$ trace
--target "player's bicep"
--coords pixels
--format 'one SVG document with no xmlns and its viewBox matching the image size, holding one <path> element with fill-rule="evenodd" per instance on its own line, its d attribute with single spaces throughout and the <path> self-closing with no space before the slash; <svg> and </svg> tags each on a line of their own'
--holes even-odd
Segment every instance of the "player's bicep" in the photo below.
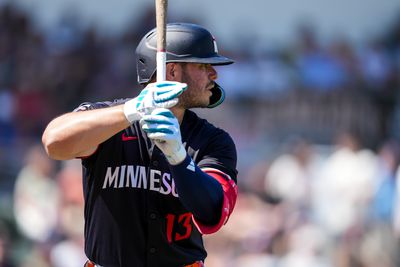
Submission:
<svg viewBox="0 0 400 267">
<path fill-rule="evenodd" d="M 91 110 L 99 109 L 109 107 L 119 103 L 120 102 L 117 102 L 122 100 L 117 100 L 113 102 L 105 101 L 107 102 L 97 102 L 95 103 L 85 102 L 81 104 L 76 108 L 75 108 L 73 112 L 83 112 Z M 94 146 L 78 152 L 75 156 L 75 158 L 80 158 L 82 159 L 87 158 L 91 156 L 97 151 L 98 147 L 99 146 Z"/>
</svg>

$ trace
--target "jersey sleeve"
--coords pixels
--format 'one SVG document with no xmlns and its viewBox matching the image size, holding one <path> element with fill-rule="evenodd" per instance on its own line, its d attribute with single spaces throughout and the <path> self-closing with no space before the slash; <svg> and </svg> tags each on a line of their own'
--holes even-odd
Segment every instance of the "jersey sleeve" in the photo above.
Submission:
<svg viewBox="0 0 400 267">
<path fill-rule="evenodd" d="M 236 148 L 232 138 L 225 132 L 221 130 L 214 136 L 209 144 L 205 149 L 201 159 L 198 163 L 198 167 L 204 172 L 212 177 L 220 183 L 223 190 L 223 200 L 220 218 L 217 224 L 213 225 L 205 225 L 194 217 L 193 218 L 193 222 L 202 234 L 210 234 L 218 231 L 228 220 L 233 211 L 236 202 L 238 191 L 236 183 L 237 183 L 237 169 L 236 171 L 237 157 Z"/>
<path fill-rule="evenodd" d="M 202 169 L 208 169 L 206 168 L 216 169 L 226 174 L 236 183 L 237 179 L 237 172 L 236 168 L 237 164 L 237 154 L 235 145 L 230 135 L 224 131 L 220 129 L 216 129 L 216 130 L 212 137 L 209 141 L 207 145 L 203 150 L 200 156 L 200 160 L 196 164 Z"/>
</svg>

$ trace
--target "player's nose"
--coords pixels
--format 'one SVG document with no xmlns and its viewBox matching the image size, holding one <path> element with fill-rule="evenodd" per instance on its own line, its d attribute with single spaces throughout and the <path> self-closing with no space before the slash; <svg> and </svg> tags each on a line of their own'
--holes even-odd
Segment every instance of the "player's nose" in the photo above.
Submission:
<svg viewBox="0 0 400 267">
<path fill-rule="evenodd" d="M 208 66 L 208 72 L 210 79 L 214 81 L 215 80 L 219 77 L 218 76 L 217 72 L 214 67 L 210 64 Z"/>
</svg>

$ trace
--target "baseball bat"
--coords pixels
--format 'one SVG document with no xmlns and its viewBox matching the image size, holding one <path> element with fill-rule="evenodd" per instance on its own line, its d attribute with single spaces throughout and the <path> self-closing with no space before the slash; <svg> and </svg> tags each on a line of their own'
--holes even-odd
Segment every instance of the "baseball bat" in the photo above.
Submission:
<svg viewBox="0 0 400 267">
<path fill-rule="evenodd" d="M 156 79 L 157 77 L 157 82 L 166 81 L 166 24 L 167 12 L 168 0 L 155 0 L 156 10 L 156 23 L 157 45 L 157 54 L 156 58 L 157 74 Z"/>
</svg>

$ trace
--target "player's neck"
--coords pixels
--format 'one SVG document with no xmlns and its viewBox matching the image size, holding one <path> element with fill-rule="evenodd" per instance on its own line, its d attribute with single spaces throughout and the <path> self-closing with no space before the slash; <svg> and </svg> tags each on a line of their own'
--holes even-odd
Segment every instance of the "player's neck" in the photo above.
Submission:
<svg viewBox="0 0 400 267">
<path fill-rule="evenodd" d="M 184 108 L 180 107 L 173 107 L 170 109 L 175 116 L 178 120 L 178 121 L 180 125 L 182 121 L 184 116 L 185 110 Z"/>
</svg>

